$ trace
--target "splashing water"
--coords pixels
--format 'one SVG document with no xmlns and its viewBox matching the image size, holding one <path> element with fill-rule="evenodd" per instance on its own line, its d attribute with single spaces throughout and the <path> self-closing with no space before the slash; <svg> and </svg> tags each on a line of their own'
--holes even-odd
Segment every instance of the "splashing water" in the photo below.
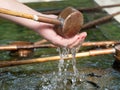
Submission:
<svg viewBox="0 0 120 90">
<path fill-rule="evenodd" d="M 60 48 L 56 49 L 59 51 L 60 58 L 58 68 L 59 68 L 58 75 L 61 75 L 59 76 L 63 78 L 64 86 L 66 86 L 68 82 L 71 82 L 71 85 L 73 89 L 76 84 L 77 83 L 82 81 L 82 78 L 81 78 L 77 68 L 76 65 L 76 57 L 75 59 L 76 52 L 76 48 L 69 49 L 64 47 L 65 48 Z M 64 60 L 67 56 L 68 58 L 68 54 L 71 53 L 72 57 L 72 60 L 70 60 L 69 59 L 66 63 Z M 71 61 L 71 62 L 73 69 L 73 73 L 70 73 L 68 70 L 69 65 L 70 67 L 70 61 Z"/>
<path fill-rule="evenodd" d="M 69 90 L 67 89 L 71 90 L 75 90 L 76 86 L 75 88 L 76 85 L 81 83 L 81 80 L 82 82 L 84 78 L 82 74 L 79 74 L 78 70 L 76 66 L 76 57 L 75 59 L 76 52 L 76 48 L 69 49 L 65 47 L 63 48 L 59 48 L 61 47 L 57 48 L 57 50 L 59 53 L 60 58 L 58 66 L 58 71 L 56 74 L 55 71 L 51 77 L 49 77 L 49 79 L 44 77 L 44 80 L 42 80 L 46 82 L 46 85 L 44 82 L 43 86 L 42 84 L 43 90 L 57 90 L 55 89 L 60 90 Z M 73 55 L 72 56 L 72 60 L 65 60 L 65 58 L 69 57 L 69 54 Z M 72 72 L 68 70 L 70 69 L 68 68 L 72 65 L 73 72 L 72 70 Z M 77 88 L 76 90 L 78 90 Z"/>
<path fill-rule="evenodd" d="M 58 65 L 58 72 L 53 72 L 52 75 L 48 76 L 44 76 L 42 79 L 42 81 L 43 81 L 41 85 L 40 90 L 107 90 L 106 84 L 104 83 L 102 83 L 104 79 L 103 78 L 102 80 L 103 76 L 95 74 L 95 73 L 86 74 L 84 71 L 80 72 L 79 72 L 77 68 L 76 57 L 75 59 L 76 55 L 76 52 L 78 48 L 80 48 L 80 46 L 76 48 L 74 48 L 70 49 L 65 47 L 59 48 L 61 47 L 57 48 L 57 50 L 59 53 L 60 59 Z M 73 57 L 72 58 L 68 60 L 69 57 Z M 70 54 L 72 55 L 69 55 Z"/>
</svg>

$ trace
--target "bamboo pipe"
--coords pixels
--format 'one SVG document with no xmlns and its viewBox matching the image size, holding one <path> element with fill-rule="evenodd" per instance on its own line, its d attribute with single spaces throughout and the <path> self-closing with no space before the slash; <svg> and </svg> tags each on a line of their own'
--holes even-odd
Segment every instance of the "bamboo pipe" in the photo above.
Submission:
<svg viewBox="0 0 120 90">
<path fill-rule="evenodd" d="M 117 44 L 120 44 L 120 42 L 118 41 L 100 41 L 98 42 L 84 42 L 83 41 L 82 46 L 86 47 L 91 46 L 113 46 Z M 53 47 L 53 48 L 58 46 L 55 46 L 52 44 L 42 44 L 44 48 L 44 46 L 45 45 L 46 48 L 46 46 L 49 47 Z M 39 40 L 36 44 L 36 45 L 40 45 L 41 43 L 41 41 L 39 44 Z M 45 40 L 46 43 L 48 41 Z M 42 40 L 44 41 L 44 39 Z M 44 42 L 43 42 L 43 43 L 44 43 Z"/>
<path fill-rule="evenodd" d="M 8 50 L 8 51 L 12 50 L 25 49 L 39 48 L 54 48 L 58 47 L 52 44 L 42 44 L 38 43 L 40 44 L 26 45 L 4 45 L 2 46 L 1 44 L 0 48 L 1 52 L 3 49 L 3 51 Z M 89 46 L 111 46 L 109 45 L 113 46 L 117 44 L 120 44 L 120 42 L 118 41 L 101 41 L 99 42 L 84 42 L 83 41 L 82 46 L 86 47 Z"/>
<path fill-rule="evenodd" d="M 39 58 L 26 60 L 12 61 L 1 61 L 0 64 L 0 68 L 5 67 L 14 66 L 21 65 L 30 64 L 37 63 L 41 63 L 45 62 L 52 61 L 60 60 L 60 57 L 58 56 L 50 56 L 52 57 Z M 85 57 L 91 56 L 102 55 L 108 54 L 115 53 L 115 49 L 114 48 L 110 48 L 108 49 L 95 50 L 91 50 L 87 52 L 83 52 L 79 53 L 76 54 L 76 58 Z M 70 55 L 69 53 L 68 57 L 65 58 L 65 60 L 73 58 L 72 57 L 71 53 Z"/>
<path fill-rule="evenodd" d="M 109 45 L 113 46 L 120 43 L 119 41 L 100 41 L 98 42 L 86 42 L 82 43 L 82 46 L 111 46 Z"/>
<path fill-rule="evenodd" d="M 115 12 L 117 13 L 114 13 L 110 15 L 105 16 L 101 18 L 95 20 L 87 23 L 83 25 L 82 29 L 87 29 L 92 27 L 98 24 L 102 23 L 111 19 L 115 16 L 120 14 L 120 12 Z"/>
<path fill-rule="evenodd" d="M 4 50 L 2 51 L 9 50 L 7 51 L 12 50 L 25 49 L 39 48 L 43 48 L 56 47 L 52 44 L 44 44 L 42 45 L 19 45 L 21 46 L 15 45 L 8 45 L 0 46 L 0 50 Z"/>
<path fill-rule="evenodd" d="M 88 8 L 78 8 L 76 9 L 82 12 L 89 11 L 89 12 L 93 11 L 97 11 L 101 9 L 106 8 L 119 7 L 120 5 L 120 4 L 114 4 L 110 5 L 99 6 Z M 48 14 L 54 14 L 58 15 L 61 11 L 62 10 L 53 10 L 49 11 L 45 11 L 41 13 Z"/>
<path fill-rule="evenodd" d="M 58 25 L 61 25 L 61 22 L 59 20 L 52 18 L 50 18 L 38 15 L 34 15 L 26 13 L 19 12 L 6 9 L 2 8 L 0 8 L 0 13 L 14 16 L 25 18 L 34 20 L 47 23 Z"/>
</svg>

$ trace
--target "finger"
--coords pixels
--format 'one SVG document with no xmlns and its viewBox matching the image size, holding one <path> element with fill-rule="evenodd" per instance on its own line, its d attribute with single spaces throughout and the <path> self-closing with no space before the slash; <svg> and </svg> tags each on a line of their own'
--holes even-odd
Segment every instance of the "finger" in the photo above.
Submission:
<svg viewBox="0 0 120 90">
<path fill-rule="evenodd" d="M 85 33 L 84 31 L 83 33 L 79 34 L 77 40 L 70 45 L 69 44 L 69 48 L 77 47 L 77 46 L 81 45 L 84 41 L 87 35 L 86 31 Z"/>
<path fill-rule="evenodd" d="M 59 38 L 59 45 L 64 47 L 68 47 L 75 42 L 76 42 L 79 37 L 79 35 L 75 35 L 74 37 L 70 38 L 62 38 L 64 37 Z"/>
</svg>

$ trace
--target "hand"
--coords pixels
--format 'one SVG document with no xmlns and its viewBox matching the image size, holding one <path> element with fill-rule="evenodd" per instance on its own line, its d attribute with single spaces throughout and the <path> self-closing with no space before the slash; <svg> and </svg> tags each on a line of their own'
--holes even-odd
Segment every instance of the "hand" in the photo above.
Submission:
<svg viewBox="0 0 120 90">
<path fill-rule="evenodd" d="M 87 33 L 85 32 L 78 34 L 71 38 L 64 38 L 57 34 L 54 29 L 54 25 L 45 23 L 40 23 L 41 26 L 40 26 L 39 30 L 37 30 L 38 33 L 46 39 L 55 45 L 62 47 L 73 48 L 71 47 L 76 47 L 81 44 L 82 44 L 82 43 L 87 35 Z M 49 16 L 48 17 L 56 18 L 57 17 L 53 15 L 51 15 Z"/>
</svg>

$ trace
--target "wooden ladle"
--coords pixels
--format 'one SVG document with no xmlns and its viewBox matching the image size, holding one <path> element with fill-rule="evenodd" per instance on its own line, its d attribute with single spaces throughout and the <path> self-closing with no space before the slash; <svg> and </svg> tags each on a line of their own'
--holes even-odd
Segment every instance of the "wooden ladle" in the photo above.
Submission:
<svg viewBox="0 0 120 90">
<path fill-rule="evenodd" d="M 64 9 L 60 14 L 58 17 L 58 19 L 50 18 L 38 15 L 34 15 L 25 13 L 19 12 L 14 11 L 2 8 L 0 8 L 0 13 L 14 16 L 25 18 L 34 20 L 47 23 L 54 24 L 55 24 L 55 29 L 58 34 L 66 38 L 72 37 L 79 32 L 83 24 L 83 16 L 81 12 L 71 7 L 67 7 L 69 8 Z"/>
<path fill-rule="evenodd" d="M 84 19 L 83 21 L 83 17 L 82 13 L 75 9 L 71 7 L 69 7 L 65 9 L 59 14 L 58 19 L 59 20 L 63 23 L 60 25 L 56 25 L 56 27 L 55 28 L 57 33 L 62 36 L 66 38 L 72 37 L 78 33 L 82 27 L 83 23 Z"/>
</svg>

